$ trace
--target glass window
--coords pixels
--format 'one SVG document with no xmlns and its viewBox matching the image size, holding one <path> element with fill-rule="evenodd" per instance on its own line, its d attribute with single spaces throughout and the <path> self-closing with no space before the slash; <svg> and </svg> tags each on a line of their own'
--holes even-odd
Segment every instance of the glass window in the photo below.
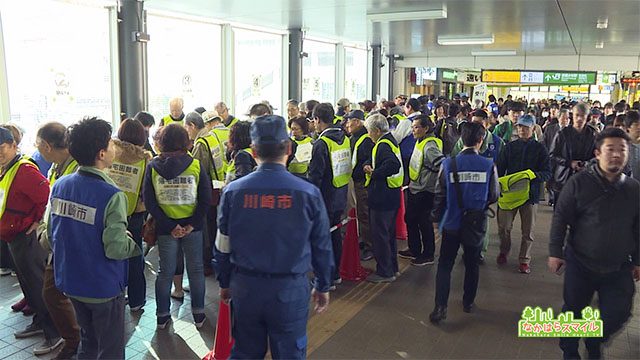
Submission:
<svg viewBox="0 0 640 360">
<path fill-rule="evenodd" d="M 221 101 L 221 31 L 220 26 L 203 22 L 149 15 L 148 20 L 148 32 L 151 39 L 148 44 L 148 88 L 149 110 L 156 120 L 156 124 L 160 123 L 161 118 L 169 114 L 169 100 L 174 97 L 182 97 L 184 101 L 184 114 L 188 113 L 199 107 L 204 107 L 208 110 L 212 110 L 217 102 Z"/>
<path fill-rule="evenodd" d="M 25 134 L 21 147 L 26 154 L 34 150 L 35 132 L 40 125 L 49 121 L 57 121 L 69 125 L 88 115 L 97 116 L 107 121 L 112 122 L 109 29 L 109 11 L 102 7 L 49 1 L 33 6 L 32 2 L 13 1 L 0 3 L 7 65 L 10 112 L 10 122 L 22 127 Z"/>
<path fill-rule="evenodd" d="M 303 59 L 302 100 L 302 101 L 315 100 L 322 102 L 326 102 L 335 103 L 335 75 L 335 59 L 336 45 L 314 41 L 305 40 L 303 44 L 303 51 L 309 55 Z"/>
<path fill-rule="evenodd" d="M 234 56 L 235 64 L 235 111 L 238 115 L 248 113 L 250 106 L 265 100 L 277 109 L 275 113 L 280 114 L 284 113 L 280 108 L 282 104 L 282 35 L 265 33 L 241 29 L 234 29 L 235 52 Z"/>
<path fill-rule="evenodd" d="M 345 47 L 345 86 L 344 93 L 346 98 L 355 103 L 359 102 L 366 99 L 367 81 L 367 51 L 353 48 Z"/>
</svg>

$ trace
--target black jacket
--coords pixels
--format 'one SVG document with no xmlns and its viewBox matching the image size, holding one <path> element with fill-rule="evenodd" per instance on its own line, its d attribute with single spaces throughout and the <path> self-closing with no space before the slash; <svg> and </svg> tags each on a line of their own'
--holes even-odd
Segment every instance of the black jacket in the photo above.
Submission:
<svg viewBox="0 0 640 360">
<path fill-rule="evenodd" d="M 331 214 L 344 211 L 346 207 L 348 186 L 344 186 L 339 188 L 335 188 L 332 183 L 332 171 L 330 157 L 327 144 L 323 140 L 319 139 L 314 142 L 312 152 L 312 157 L 309 164 L 308 177 L 309 181 L 318 187 L 321 191 L 328 213 L 331 219 Z M 336 127 L 332 127 L 325 130 L 322 135 L 326 136 L 341 145 L 347 137 L 341 128 Z"/>
<path fill-rule="evenodd" d="M 435 135 L 443 141 L 443 154 L 447 156 L 450 155 L 456 143 L 460 137 L 460 134 L 458 130 L 458 123 L 455 117 L 446 117 L 448 118 L 438 120 L 435 127 Z"/>
<path fill-rule="evenodd" d="M 544 146 L 539 142 L 532 138 L 527 141 L 518 139 L 508 143 L 500 153 L 496 162 L 498 176 L 500 177 L 529 169 L 535 173 L 536 177 L 531 183 L 529 203 L 534 204 L 539 202 L 540 187 L 543 182 L 549 180 L 551 176 L 548 153 Z"/>
<path fill-rule="evenodd" d="M 543 142 L 548 151 L 550 149 L 557 134 L 561 129 L 559 124 L 556 121 L 555 123 L 551 123 L 544 128 L 544 131 Z"/>
<path fill-rule="evenodd" d="M 371 175 L 371 179 L 367 188 L 368 192 L 368 204 L 370 209 L 382 211 L 388 211 L 398 209 L 400 204 L 400 188 L 396 188 L 392 189 L 387 186 L 387 177 L 394 175 L 400 170 L 401 166 L 400 160 L 396 156 L 389 145 L 385 143 L 380 143 L 376 151 L 376 158 L 370 161 L 375 161 L 374 171 Z M 387 139 L 397 146 L 397 143 L 391 133 L 387 133 L 380 139 Z"/>
<path fill-rule="evenodd" d="M 594 158 L 595 140 L 596 131 L 591 127 L 586 125 L 582 133 L 578 133 L 571 124 L 558 132 L 549 150 L 549 155 L 551 160 L 552 178 L 552 186 L 555 190 L 559 191 L 573 174 L 574 170 L 571 167 L 571 161 L 577 160 L 586 162 Z"/>
<path fill-rule="evenodd" d="M 365 174 L 363 170 L 364 165 L 366 162 L 371 163 L 371 158 L 372 150 L 374 145 L 373 141 L 369 138 L 365 138 L 359 146 L 358 148 L 358 152 L 356 155 L 357 160 L 356 165 L 353 169 L 352 176 L 354 182 L 365 182 Z M 362 127 L 361 129 L 353 133 L 350 138 L 350 143 L 352 154 L 353 154 L 355 145 L 358 140 L 363 136 L 367 135 L 367 131 L 365 127 Z"/>
<path fill-rule="evenodd" d="M 629 265 L 630 261 L 636 266 L 640 266 L 639 246 L 640 238 L 639 224 L 640 220 L 640 182 L 623 174 L 616 183 L 610 183 L 602 174 L 596 162 L 585 170 L 571 177 L 565 185 L 556 203 L 550 234 L 549 252 L 552 257 L 562 258 L 567 228 L 569 228 L 568 245 L 580 263 L 593 272 L 606 273 L 617 271 Z"/>
</svg>

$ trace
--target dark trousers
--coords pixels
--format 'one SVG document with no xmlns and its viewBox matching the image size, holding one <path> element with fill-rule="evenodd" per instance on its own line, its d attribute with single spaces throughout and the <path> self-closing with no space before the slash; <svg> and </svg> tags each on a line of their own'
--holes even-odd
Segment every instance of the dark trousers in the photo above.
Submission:
<svg viewBox="0 0 640 360">
<path fill-rule="evenodd" d="M 215 241 L 217 234 L 217 206 L 211 206 L 209 210 L 205 216 L 205 228 L 203 242 L 203 264 L 205 268 L 211 268 L 213 265 L 212 261 L 214 261 L 215 255 Z"/>
<path fill-rule="evenodd" d="M 125 359 L 124 324 L 124 310 L 125 304 L 123 295 L 120 295 L 104 303 L 94 304 L 82 302 L 75 299 L 71 299 L 76 312 L 78 322 L 81 328 L 81 339 L 80 348 L 78 352 L 78 359 Z"/>
<path fill-rule="evenodd" d="M 436 289 L 435 304 L 439 306 L 447 306 L 450 290 L 451 273 L 457 256 L 458 250 L 461 245 L 461 239 L 457 234 L 444 230 L 443 233 L 437 272 L 436 279 Z M 475 299 L 477 291 L 479 279 L 479 260 L 482 244 L 475 246 L 462 245 L 464 253 L 463 258 L 465 266 L 464 287 L 463 304 L 468 305 L 473 303 Z"/>
<path fill-rule="evenodd" d="M 342 228 L 339 228 L 331 233 L 332 246 L 333 250 L 335 264 L 333 278 L 334 280 L 340 278 L 340 266 L 342 251 Z M 328 214 L 331 227 L 335 225 L 339 224 L 342 218 L 342 210 L 337 212 L 333 212 Z"/>
<path fill-rule="evenodd" d="M 621 329 L 623 325 L 630 317 L 635 287 L 630 269 L 625 269 L 610 273 L 604 274 L 595 273 L 584 267 L 575 257 L 569 246 L 566 251 L 566 267 L 563 292 L 564 302 L 562 311 L 573 311 L 575 318 L 580 318 L 582 309 L 591 304 L 594 292 L 598 292 L 599 308 L 604 327 L 603 332 L 603 338 L 584 338 L 585 344 L 589 354 L 600 354 L 601 343 L 605 342 L 616 332 Z M 560 338 L 560 347 L 563 351 L 566 359 L 578 358 L 579 338 Z"/>
<path fill-rule="evenodd" d="M 433 193 L 426 191 L 414 194 L 407 190 L 408 196 L 405 215 L 405 221 L 407 226 L 408 236 L 408 247 L 412 254 L 417 257 L 430 258 L 434 258 L 435 246 L 435 237 L 433 225 L 429 218 L 429 215 L 433 207 L 434 195 Z"/>
<path fill-rule="evenodd" d="M 232 312 L 233 325 L 232 329 L 233 337 L 235 342 L 231 354 L 231 359 L 264 359 L 267 349 L 267 341 L 273 359 L 304 359 L 306 355 L 307 338 L 306 329 L 309 306 L 310 289 L 308 279 L 303 275 L 277 278 L 267 278 L 233 272 L 231 279 L 230 287 L 233 291 Z"/>
<path fill-rule="evenodd" d="M 9 248 L 8 243 L 4 241 L 0 241 L 0 268 L 12 269 L 13 271 L 14 267 L 13 261 Z"/>
<path fill-rule="evenodd" d="M 46 262 L 47 254 L 37 241 L 35 230 L 29 236 L 23 232 L 17 235 L 15 239 L 9 243 L 9 249 L 14 262 L 15 268 L 21 288 L 28 304 L 34 309 L 36 313 L 33 319 L 32 323 L 39 326 L 43 329 L 47 339 L 54 339 L 59 336 L 46 307 L 42 296 L 44 271 Z"/>
<path fill-rule="evenodd" d="M 71 300 L 60 291 L 55 285 L 53 264 L 50 264 L 45 267 L 43 284 L 42 295 L 50 316 L 55 326 L 61 337 L 65 340 L 64 348 L 75 351 L 78 347 L 80 342 L 80 328 L 76 318 L 75 311 Z"/>
<path fill-rule="evenodd" d="M 144 304 L 146 300 L 146 281 L 144 273 L 145 266 L 144 257 L 142 254 L 128 259 L 128 289 L 129 307 L 136 307 Z M 133 214 L 129 217 L 128 230 L 132 233 L 133 239 L 140 248 L 142 248 L 142 232 L 145 215 L 145 213 L 143 212 Z"/>
<path fill-rule="evenodd" d="M 376 210 L 370 208 L 369 210 L 374 257 L 376 261 L 376 274 L 385 277 L 390 277 L 395 275 L 399 270 L 397 257 L 396 223 L 397 209 L 385 211 Z"/>
</svg>

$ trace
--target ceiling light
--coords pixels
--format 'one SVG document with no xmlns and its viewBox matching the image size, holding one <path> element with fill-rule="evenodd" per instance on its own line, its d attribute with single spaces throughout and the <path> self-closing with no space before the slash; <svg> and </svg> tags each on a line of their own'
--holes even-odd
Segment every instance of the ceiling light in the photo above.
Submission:
<svg viewBox="0 0 640 360">
<path fill-rule="evenodd" d="M 595 44 L 595 47 L 598 49 L 602 49 L 604 47 L 604 43 L 603 42 L 599 42 Z"/>
<path fill-rule="evenodd" d="M 367 13 L 367 19 L 372 22 L 382 22 L 405 21 L 423 20 L 434 19 L 443 19 L 447 18 L 447 12 L 446 8 L 441 9 L 418 11 L 391 12 L 387 13 Z"/>
<path fill-rule="evenodd" d="M 516 55 L 516 50 L 490 50 L 488 51 L 472 51 L 471 54 L 473 56 L 512 56 Z"/>
<path fill-rule="evenodd" d="M 454 36 L 438 36 L 437 40 L 438 44 L 443 45 L 467 45 L 490 44 L 494 44 L 494 36 L 492 33 L 491 35 L 469 36 L 464 36 L 460 35 Z"/>
<path fill-rule="evenodd" d="M 604 19 L 598 19 L 596 26 L 599 29 L 606 29 L 608 26 L 608 19 L 606 18 Z"/>
</svg>

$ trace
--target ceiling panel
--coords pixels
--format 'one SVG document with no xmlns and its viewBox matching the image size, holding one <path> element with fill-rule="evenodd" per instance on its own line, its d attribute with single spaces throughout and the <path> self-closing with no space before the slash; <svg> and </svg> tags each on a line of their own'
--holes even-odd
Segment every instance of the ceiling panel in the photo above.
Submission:
<svg viewBox="0 0 640 360">
<path fill-rule="evenodd" d="M 584 55 L 605 56 L 609 54 L 633 56 L 640 56 L 640 0 L 513 0 L 446 0 L 440 1 L 392 0 L 236 0 L 232 1 L 210 0 L 148 0 L 144 3 L 146 8 L 208 17 L 226 21 L 285 30 L 291 28 L 304 28 L 309 36 L 356 43 L 382 44 L 386 53 L 407 56 L 469 56 L 472 50 L 516 49 L 519 56 L 530 55 Z M 436 9 L 446 7 L 448 15 L 446 19 L 381 23 L 371 23 L 367 21 L 366 12 L 392 12 Z M 437 35 L 479 35 L 493 32 L 495 39 L 494 44 L 473 46 L 442 46 L 437 44 Z M 608 18 L 608 29 L 595 29 L 598 18 Z M 595 49 L 596 42 L 604 42 L 604 49 Z"/>
</svg>

